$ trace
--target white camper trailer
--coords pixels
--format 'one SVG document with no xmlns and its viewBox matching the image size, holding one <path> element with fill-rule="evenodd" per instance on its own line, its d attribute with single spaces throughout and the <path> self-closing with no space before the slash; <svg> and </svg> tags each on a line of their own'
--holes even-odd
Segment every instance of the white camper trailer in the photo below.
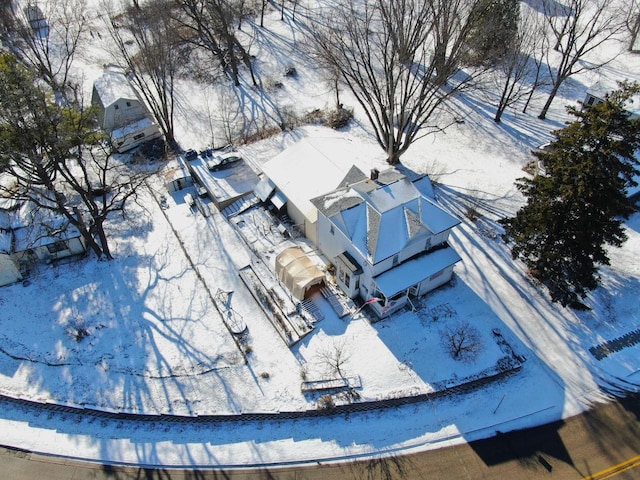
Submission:
<svg viewBox="0 0 640 480">
<path fill-rule="evenodd" d="M 110 138 L 113 149 L 119 153 L 125 152 L 143 143 L 161 136 L 159 128 L 150 118 L 147 117 L 140 120 L 120 128 L 113 130 L 110 134 Z"/>
</svg>

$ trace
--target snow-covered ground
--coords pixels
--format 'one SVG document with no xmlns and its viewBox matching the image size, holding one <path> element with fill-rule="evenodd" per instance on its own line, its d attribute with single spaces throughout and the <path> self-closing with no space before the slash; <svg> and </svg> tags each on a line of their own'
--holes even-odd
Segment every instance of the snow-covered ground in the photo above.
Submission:
<svg viewBox="0 0 640 480">
<path fill-rule="evenodd" d="M 513 185 L 530 159 L 530 150 L 543 143 L 567 118 L 562 105 L 580 100 L 597 75 L 591 74 L 567 81 L 545 122 L 534 117 L 545 98 L 537 96 L 527 115 L 509 110 L 499 126 L 492 121 L 492 106 L 477 94 L 458 97 L 456 106 L 465 120 L 440 134 L 419 140 L 402 159 L 407 168 L 432 175 L 440 203 L 464 221 L 454 232 L 451 243 L 463 260 L 456 266 L 454 282 L 426 296 L 415 311 L 402 311 L 379 323 L 369 323 L 365 312 L 339 320 L 321 298 L 315 299 L 326 316 L 311 333 L 291 349 L 287 347 L 242 282 L 238 269 L 267 258 L 291 243 L 274 234 L 258 210 L 243 220 L 263 232 L 271 247 L 252 253 L 234 225 L 218 213 L 206 218 L 183 202 L 186 189 L 169 196 L 159 178 L 127 221 L 114 217 L 109 223 L 115 261 L 99 263 L 92 258 L 38 268 L 27 287 L 21 284 L 0 288 L 0 393 L 8 396 L 111 411 L 158 415 L 158 421 L 135 422 L 62 413 L 42 413 L 31 407 L 6 405 L 0 419 L 0 443 L 43 452 L 107 462 L 159 465 L 245 466 L 345 458 L 442 446 L 565 418 L 607 399 L 609 388 L 637 390 L 640 383 L 640 346 L 628 346 L 599 360 L 588 350 L 640 328 L 637 299 L 640 294 L 640 213 L 626 223 L 629 239 L 622 248 L 611 251 L 612 266 L 602 269 L 603 285 L 587 300 L 593 310 L 577 313 L 554 304 L 528 279 L 498 235 L 497 219 L 515 212 L 523 200 Z M 174 423 L 163 419 L 163 413 L 183 416 L 289 412 L 315 409 L 317 397 L 301 393 L 302 380 L 328 377 L 326 355 L 337 348 L 345 353 L 344 373 L 361 380 L 360 401 L 422 393 L 491 368 L 504 353 L 495 342 L 494 329 L 498 329 L 516 353 L 526 358 L 521 372 L 471 392 L 384 410 L 296 420 Z M 282 78 L 283 87 L 273 97 L 304 112 L 331 104 L 331 91 L 323 91 L 315 70 L 292 51 L 282 56 L 294 33 L 295 23 L 279 21 L 279 12 L 271 11 L 256 49 L 261 73 L 277 79 L 291 62 L 299 72 L 297 78 Z M 218 100 L 213 92 L 186 82 L 182 84 L 178 138 L 185 148 L 203 148 L 211 143 L 211 122 L 222 124 L 224 118 L 212 116 Z M 355 123 L 340 133 L 321 127 L 303 127 L 239 149 L 256 169 L 302 137 L 343 137 L 375 154 L 380 154 L 357 108 Z M 464 319 L 479 329 L 483 345 L 475 362 L 453 361 L 439 341 L 446 323 Z M 224 291 L 226 304 L 249 326 L 246 343 L 238 345 L 225 326 L 215 300 Z M 609 78 L 640 78 L 637 58 L 624 54 L 599 73 Z M 96 47 L 85 54 L 89 73 L 107 57 Z M 463 215 L 470 206 L 482 215 L 473 223 Z M 162 210 L 155 199 L 167 195 L 169 208 Z M 89 335 L 79 341 L 74 334 L 83 327 Z M 241 92 L 249 98 L 257 92 L 248 87 Z M 353 104 L 343 91 L 345 105 Z"/>
</svg>

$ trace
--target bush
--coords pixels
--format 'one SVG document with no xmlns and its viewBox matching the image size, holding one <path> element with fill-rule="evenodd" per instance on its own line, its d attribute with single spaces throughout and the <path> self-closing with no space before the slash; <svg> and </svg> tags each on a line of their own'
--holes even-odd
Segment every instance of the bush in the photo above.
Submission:
<svg viewBox="0 0 640 480">
<path fill-rule="evenodd" d="M 353 116 L 353 109 L 346 109 L 341 106 L 334 110 L 330 111 L 327 116 L 327 122 L 328 126 L 334 129 L 339 129 L 345 127 Z"/>
<path fill-rule="evenodd" d="M 319 410 L 329 410 L 335 408 L 335 403 L 333 398 L 331 394 L 326 394 L 321 396 L 318 400 L 317 405 Z"/>
<path fill-rule="evenodd" d="M 444 349 L 449 352 L 454 359 L 469 362 L 474 361 L 481 351 L 483 347 L 480 333 L 477 328 L 472 325 L 467 321 L 455 321 L 446 326 L 441 332 L 441 343 Z"/>
</svg>

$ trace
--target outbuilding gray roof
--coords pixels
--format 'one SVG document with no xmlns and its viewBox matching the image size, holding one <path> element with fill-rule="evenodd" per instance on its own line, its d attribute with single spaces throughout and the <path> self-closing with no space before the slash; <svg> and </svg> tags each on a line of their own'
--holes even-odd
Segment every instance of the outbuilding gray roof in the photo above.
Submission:
<svg viewBox="0 0 640 480">
<path fill-rule="evenodd" d="M 102 75 L 94 81 L 94 88 L 104 109 L 120 100 L 132 100 L 139 101 L 139 98 L 126 76 L 120 72 L 106 71 Z"/>
</svg>

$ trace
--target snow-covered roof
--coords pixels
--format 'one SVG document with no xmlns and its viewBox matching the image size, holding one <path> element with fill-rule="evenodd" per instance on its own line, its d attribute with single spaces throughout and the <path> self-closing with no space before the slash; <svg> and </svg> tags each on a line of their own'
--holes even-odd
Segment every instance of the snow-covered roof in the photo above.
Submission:
<svg viewBox="0 0 640 480">
<path fill-rule="evenodd" d="M 591 96 L 603 101 L 604 101 L 606 95 L 619 88 L 618 84 L 610 81 L 601 80 L 587 88 L 586 95 Z M 626 102 L 625 107 L 635 119 L 640 116 L 640 95 L 634 95 Z"/>
<path fill-rule="evenodd" d="M 316 222 L 317 214 L 315 206 L 311 203 L 311 199 L 336 189 L 347 175 L 355 172 L 352 167 L 356 166 L 361 172 L 367 172 L 374 168 L 382 169 L 386 165 L 382 157 L 374 158 L 348 140 L 341 138 L 304 138 L 263 165 L 263 172 L 301 213 L 312 222 Z"/>
<path fill-rule="evenodd" d="M 123 73 L 107 70 L 99 77 L 94 82 L 94 88 L 97 93 L 104 108 L 108 107 L 121 99 L 139 101 L 138 96 L 129 81 Z"/>
<path fill-rule="evenodd" d="M 351 187 L 360 194 L 366 202 L 372 206 L 378 212 L 383 213 L 394 209 L 400 206 L 411 202 L 420 197 L 420 194 L 411 182 L 403 178 L 390 184 L 381 184 L 373 180 L 366 180 Z"/>
<path fill-rule="evenodd" d="M 117 129 L 113 130 L 110 134 L 112 141 L 115 141 L 121 138 L 124 138 L 128 135 L 134 134 L 140 132 L 155 125 L 149 116 L 136 121 Z M 159 134 L 159 128 L 156 125 L 156 129 Z M 148 138 L 151 135 L 147 135 Z"/>
<path fill-rule="evenodd" d="M 426 197 L 431 199 L 435 199 L 435 194 L 431 180 L 427 175 L 425 175 L 420 177 L 412 182 L 421 194 Z"/>
<path fill-rule="evenodd" d="M 11 248 L 17 252 L 40 246 L 51 244 L 57 241 L 80 237 L 79 231 L 62 216 L 50 210 L 37 208 L 32 202 L 21 202 L 18 207 L 9 211 L 0 209 L 0 227 L 3 232 L 10 232 L 8 236 L 0 238 L 0 251 L 7 247 L 2 243 L 13 238 L 13 245 L 9 244 L 7 251 Z"/>
<path fill-rule="evenodd" d="M 255 194 L 261 201 L 266 202 L 270 195 L 272 194 L 276 187 L 271 180 L 267 177 L 262 177 L 259 182 L 254 189 Z"/>
<path fill-rule="evenodd" d="M 164 170 L 162 174 L 164 179 L 167 184 L 180 179 L 190 178 L 192 174 L 175 161 L 174 161 L 167 165 Z"/>
<path fill-rule="evenodd" d="M 210 172 L 205 159 L 198 157 L 188 162 L 190 170 L 199 183 L 203 185 L 211 197 L 218 205 L 252 192 L 259 182 L 259 178 L 250 166 L 243 160 L 234 163 L 229 168 Z"/>
<path fill-rule="evenodd" d="M 402 175 L 398 178 L 390 173 L 381 172 L 377 180 L 367 179 L 352 185 L 313 199 L 313 204 L 347 236 L 364 257 L 374 264 L 401 252 L 409 242 L 418 237 L 441 233 L 457 225 L 459 220 L 445 211 L 432 200 L 428 198 L 410 181 Z M 392 180 L 389 184 L 380 180 L 386 178 Z"/>
<path fill-rule="evenodd" d="M 462 259 L 460 257 L 451 246 L 428 253 L 424 254 L 414 259 L 402 263 L 394 268 L 389 270 L 374 278 L 375 283 L 378 287 L 387 297 L 391 297 L 402 291 L 407 289 L 425 279 L 447 267 L 453 265 Z"/>
</svg>

